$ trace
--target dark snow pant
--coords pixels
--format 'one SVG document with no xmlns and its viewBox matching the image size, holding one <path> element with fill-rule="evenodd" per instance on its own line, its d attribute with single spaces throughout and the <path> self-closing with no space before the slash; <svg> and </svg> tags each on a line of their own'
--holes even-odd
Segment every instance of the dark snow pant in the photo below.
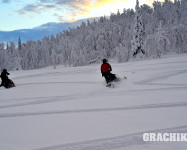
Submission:
<svg viewBox="0 0 187 150">
<path fill-rule="evenodd" d="M 10 79 L 7 78 L 3 79 L 5 78 L 1 78 L 2 80 L 0 87 L 1 86 L 5 86 L 6 82 Z"/>
<path fill-rule="evenodd" d="M 114 80 L 115 75 L 110 73 L 111 72 L 105 72 L 107 73 L 103 73 L 103 75 L 105 78 L 107 84 L 112 81 Z"/>
<path fill-rule="evenodd" d="M 4 86 L 4 81 L 3 79 L 0 85 L 0 86 Z"/>
</svg>

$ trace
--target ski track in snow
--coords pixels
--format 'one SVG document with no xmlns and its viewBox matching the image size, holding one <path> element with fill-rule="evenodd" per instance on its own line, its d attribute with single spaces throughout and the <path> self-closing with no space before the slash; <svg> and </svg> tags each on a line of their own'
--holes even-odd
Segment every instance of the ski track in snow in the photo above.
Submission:
<svg viewBox="0 0 187 150">
<path fill-rule="evenodd" d="M 163 75 L 163 74 L 159 76 L 157 75 L 159 77 L 154 77 L 138 82 L 136 83 L 139 84 L 146 84 L 151 82 L 154 81 L 161 79 L 165 79 L 170 77 L 182 74 L 187 73 L 187 69 L 180 71 L 175 72 L 177 71 L 170 72 L 172 73 L 167 73 Z M 152 84 L 154 84 L 153 82 Z M 186 83 L 185 85 L 187 85 Z M 158 86 L 158 83 L 157 84 Z"/>
<path fill-rule="evenodd" d="M 15 107 L 25 106 L 30 105 L 35 105 L 49 103 L 53 103 L 61 101 L 61 102 L 64 101 L 68 101 L 78 97 L 77 93 L 76 95 L 60 96 L 54 97 L 48 98 L 50 97 L 38 97 L 29 99 L 29 101 L 28 103 L 28 99 L 24 99 L 22 100 L 24 102 L 18 103 L 18 101 L 22 101 L 20 99 L 13 100 L 13 101 L 17 101 L 16 104 L 4 105 L 0 105 L 0 109 Z"/>
<path fill-rule="evenodd" d="M 32 116 L 45 115 L 49 115 L 66 114 L 83 113 L 102 112 L 119 111 L 137 110 L 146 109 L 166 108 L 179 107 L 187 107 L 187 102 L 178 102 L 176 103 L 164 103 L 154 104 L 142 105 L 136 106 L 122 107 L 104 108 L 99 108 L 87 109 L 83 109 L 65 110 L 58 110 L 52 111 L 30 112 L 11 113 L 2 113 L 0 114 L 0 118 L 4 118 L 13 117 L 11 118 L 18 117 Z"/>
<path fill-rule="evenodd" d="M 119 149 L 123 148 L 123 150 L 127 150 L 132 147 L 133 147 L 137 148 L 138 146 L 160 143 L 158 142 L 144 142 L 142 137 L 143 133 L 185 133 L 187 130 L 187 125 L 183 125 L 185 126 L 181 126 L 172 128 L 161 129 L 148 131 L 130 134 L 122 136 L 108 138 L 93 140 L 81 142 L 66 144 L 62 145 L 58 145 L 44 148 L 36 149 L 39 150 L 112 150 Z"/>
<path fill-rule="evenodd" d="M 171 66 L 163 67 L 154 67 L 154 69 L 152 68 L 140 69 L 132 70 L 124 71 L 125 73 L 130 72 L 135 72 L 148 71 L 153 71 L 166 70 L 166 69 L 169 70 L 178 69 L 176 70 L 180 69 L 187 68 L 185 64 L 184 66 L 178 65 L 180 66 L 174 66 L 176 67 Z"/>
<path fill-rule="evenodd" d="M 45 84 L 43 85 L 48 84 L 46 85 L 51 84 L 73 84 L 71 83 L 76 84 L 98 84 L 101 82 L 32 82 L 34 83 L 30 83 L 16 84 L 19 85 L 26 85 L 39 84 Z"/>
<path fill-rule="evenodd" d="M 64 70 L 61 72 L 57 72 L 49 73 L 49 72 L 37 74 L 27 75 L 25 75 L 13 78 L 14 79 L 21 79 L 30 78 L 37 77 L 35 78 L 46 76 L 54 76 L 52 77 L 57 76 L 65 75 L 76 74 L 80 74 L 78 73 L 82 74 L 86 72 L 87 73 L 91 73 L 93 72 L 88 69 L 90 68 L 85 68 L 87 69 L 75 69 L 73 73 L 71 70 Z"/>
<path fill-rule="evenodd" d="M 89 97 L 93 95 L 94 97 L 95 93 L 95 90 L 93 93 L 83 94 L 79 94 L 63 96 L 51 97 L 52 98 L 46 97 L 41 97 L 20 99 L 4 100 L 0 101 L 0 104 L 5 103 L 12 102 L 12 101 L 16 102 L 16 104 L 0 105 L 0 109 L 10 108 L 15 107 L 20 107 L 24 106 L 37 105 L 49 103 L 65 102 L 68 101 L 75 101 L 75 98 L 77 102 L 79 98 L 81 101 L 81 98 Z M 112 94 L 113 95 L 119 95 L 130 94 L 140 92 L 154 91 L 155 92 L 165 90 L 176 90 L 187 89 L 187 85 L 185 86 L 179 86 L 164 88 L 158 88 L 137 90 L 133 90 L 119 91 Z M 103 93 L 98 91 L 98 92 L 97 96 L 102 95 L 109 95 L 109 93 Z"/>
</svg>

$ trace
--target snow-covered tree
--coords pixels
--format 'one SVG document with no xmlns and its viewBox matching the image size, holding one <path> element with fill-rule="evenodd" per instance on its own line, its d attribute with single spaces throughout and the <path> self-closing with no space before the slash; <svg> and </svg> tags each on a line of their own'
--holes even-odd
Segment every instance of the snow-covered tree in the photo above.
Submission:
<svg viewBox="0 0 187 150">
<path fill-rule="evenodd" d="M 6 69 L 8 65 L 9 55 L 8 56 L 8 51 L 4 49 L 4 43 L 0 43 L 0 71 L 2 71 L 2 69 Z"/>
<path fill-rule="evenodd" d="M 10 49 L 9 48 L 8 41 L 7 43 L 6 50 Z"/>
<path fill-rule="evenodd" d="M 132 46 L 131 57 L 135 58 L 140 57 L 140 58 L 144 57 L 145 56 L 142 56 L 146 54 L 144 50 L 143 31 L 144 33 L 142 18 L 141 19 L 141 14 L 139 6 L 139 1 L 137 0 L 136 3 L 136 10 L 134 22 L 134 28 L 133 33 Z"/>
<path fill-rule="evenodd" d="M 14 43 L 15 42 L 10 42 L 10 45 L 8 51 L 9 58 L 8 61 L 7 70 L 20 70 L 22 69 L 21 62 L 21 58 L 17 48 L 16 47 Z"/>
<path fill-rule="evenodd" d="M 18 45 L 18 50 L 21 50 L 22 48 L 20 35 L 19 34 Z"/>
<path fill-rule="evenodd" d="M 118 48 L 117 46 L 116 49 L 115 47 L 117 61 L 120 63 L 125 62 L 127 62 L 129 59 L 129 52 L 121 43 Z"/>
<path fill-rule="evenodd" d="M 165 30 L 162 26 L 162 22 L 160 22 L 160 26 L 158 27 L 157 32 L 152 35 L 147 36 L 147 39 L 145 41 L 145 46 L 146 52 L 149 58 L 150 57 L 154 57 L 154 58 L 162 56 L 160 55 L 162 54 L 166 54 L 167 50 L 166 46 L 170 45 L 169 35 L 167 34 L 166 29 Z"/>
</svg>

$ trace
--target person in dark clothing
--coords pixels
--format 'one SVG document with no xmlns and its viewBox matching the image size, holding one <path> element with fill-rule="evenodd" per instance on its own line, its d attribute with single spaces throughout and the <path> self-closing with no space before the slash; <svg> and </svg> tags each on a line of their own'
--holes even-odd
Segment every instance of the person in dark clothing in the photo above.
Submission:
<svg viewBox="0 0 187 150">
<path fill-rule="evenodd" d="M 103 59 L 103 64 L 101 66 L 101 70 L 102 78 L 104 75 L 107 84 L 109 84 L 112 80 L 113 82 L 114 77 L 114 76 L 115 75 L 111 74 L 112 68 L 110 64 L 106 62 L 108 61 L 105 59 Z"/>
<path fill-rule="evenodd" d="M 5 86 L 8 81 L 9 80 L 8 75 L 11 75 L 6 71 L 8 70 L 4 69 L 3 70 L 0 76 L 2 81 L 1 85 L 0 86 Z"/>
</svg>

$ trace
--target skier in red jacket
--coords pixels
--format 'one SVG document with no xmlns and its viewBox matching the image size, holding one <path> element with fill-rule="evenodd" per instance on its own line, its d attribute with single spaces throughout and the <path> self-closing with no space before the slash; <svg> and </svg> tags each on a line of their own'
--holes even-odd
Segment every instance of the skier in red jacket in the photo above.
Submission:
<svg viewBox="0 0 187 150">
<path fill-rule="evenodd" d="M 101 68 L 102 78 L 104 76 L 106 80 L 107 85 L 108 84 L 112 81 L 114 77 L 113 78 L 113 74 L 111 74 L 112 68 L 110 64 L 106 62 L 108 61 L 105 59 L 103 59 L 103 65 L 102 63 Z"/>
</svg>

